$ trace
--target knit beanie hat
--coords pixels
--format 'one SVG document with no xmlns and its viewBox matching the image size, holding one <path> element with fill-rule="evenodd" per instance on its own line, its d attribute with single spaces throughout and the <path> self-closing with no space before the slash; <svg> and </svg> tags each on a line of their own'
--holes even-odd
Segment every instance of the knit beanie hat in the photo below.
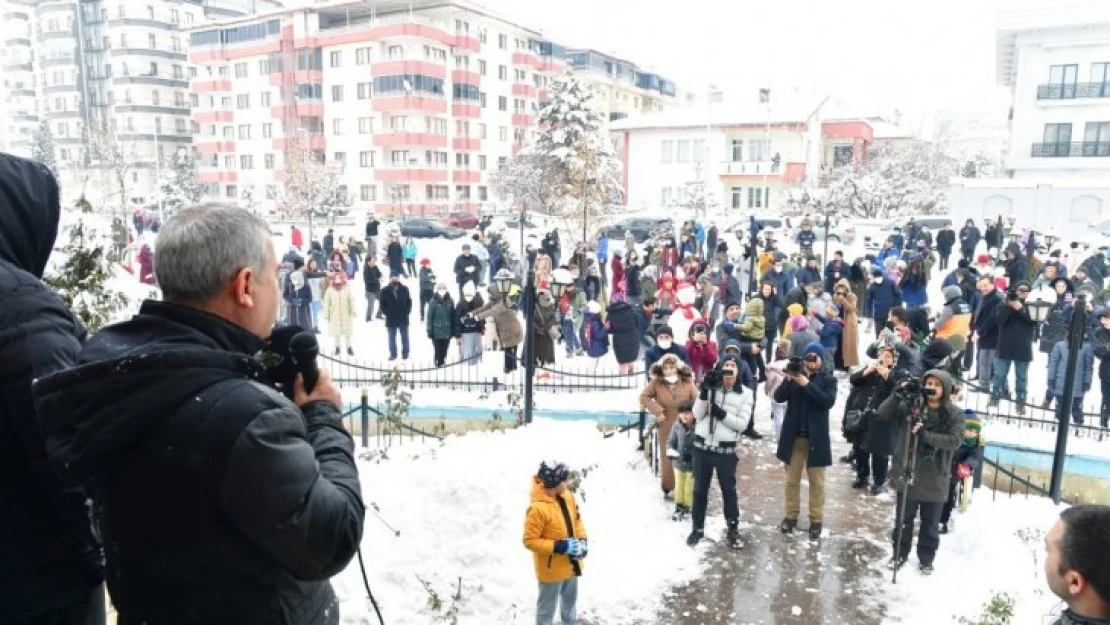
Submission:
<svg viewBox="0 0 1110 625">
<path fill-rule="evenodd" d="M 965 430 L 973 430 L 978 433 L 981 432 L 982 426 L 982 421 L 975 411 L 971 409 L 967 409 L 964 411 L 965 421 Z"/>
<path fill-rule="evenodd" d="M 656 332 L 656 336 L 657 338 L 664 335 L 669 336 L 673 339 L 674 333 L 671 327 L 667 325 L 662 325 L 664 326 L 660 326 Z"/>
<path fill-rule="evenodd" d="M 806 345 L 803 352 L 803 358 L 811 354 L 815 354 L 819 356 L 824 357 L 824 348 L 818 343 L 811 343 Z"/>
</svg>

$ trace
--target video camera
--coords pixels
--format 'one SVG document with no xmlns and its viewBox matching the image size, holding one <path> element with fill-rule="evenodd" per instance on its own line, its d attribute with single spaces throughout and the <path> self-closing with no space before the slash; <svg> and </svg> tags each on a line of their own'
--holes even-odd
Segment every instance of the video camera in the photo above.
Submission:
<svg viewBox="0 0 1110 625">
<path fill-rule="evenodd" d="M 925 387 L 919 378 L 910 377 L 905 379 L 898 387 L 896 391 L 902 399 L 915 400 L 936 396 L 937 392 L 936 389 Z"/>
<path fill-rule="evenodd" d="M 1013 289 L 1007 290 L 1007 301 L 1011 302 L 1019 300 L 1019 295 L 1017 291 Z"/>
<path fill-rule="evenodd" d="M 803 359 L 800 357 L 790 357 L 787 364 L 784 368 L 784 373 L 788 375 L 799 375 L 804 374 L 804 368 Z"/>
<path fill-rule="evenodd" d="M 723 386 L 723 375 L 721 371 L 717 369 L 709 370 L 703 377 L 702 382 L 703 387 L 709 390 L 715 391 L 721 389 Z"/>
</svg>

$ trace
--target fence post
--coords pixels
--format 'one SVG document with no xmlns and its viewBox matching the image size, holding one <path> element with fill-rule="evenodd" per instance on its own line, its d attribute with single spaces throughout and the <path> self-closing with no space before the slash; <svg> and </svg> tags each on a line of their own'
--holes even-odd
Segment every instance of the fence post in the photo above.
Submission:
<svg viewBox="0 0 1110 625">
<path fill-rule="evenodd" d="M 1072 396 L 1075 390 L 1079 353 L 1085 337 L 1088 313 L 1085 293 L 1081 293 L 1074 306 L 1068 332 L 1069 349 L 1065 374 L 1064 395 L 1057 401 L 1061 402 L 1058 408 L 1059 418 L 1057 426 L 1057 438 L 1053 461 L 1049 494 L 1055 504 L 1060 504 L 1068 434 L 1069 434 L 1072 408 Z"/>
<path fill-rule="evenodd" d="M 361 388 L 361 441 L 364 448 L 368 447 L 369 437 L 369 416 L 368 393 L 368 388 Z"/>
<path fill-rule="evenodd" d="M 523 306 L 525 318 L 525 333 L 523 349 L 525 362 L 524 371 L 525 378 L 524 383 L 524 424 L 531 424 L 533 416 L 533 387 L 535 375 L 535 359 L 533 354 L 534 346 L 534 315 L 536 294 L 534 260 L 529 259 L 529 264 L 523 302 Z M 508 294 L 504 295 L 507 304 Z"/>
</svg>

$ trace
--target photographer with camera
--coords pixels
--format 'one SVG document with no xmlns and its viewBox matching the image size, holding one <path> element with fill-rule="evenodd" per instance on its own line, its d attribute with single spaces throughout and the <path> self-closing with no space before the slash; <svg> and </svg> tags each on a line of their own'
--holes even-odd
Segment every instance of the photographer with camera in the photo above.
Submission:
<svg viewBox="0 0 1110 625">
<path fill-rule="evenodd" d="M 934 558 L 939 544 L 939 520 L 948 495 L 952 456 L 964 439 L 964 414 L 951 400 L 954 380 L 947 372 L 933 369 L 927 372 L 922 380 L 907 377 L 878 408 L 877 419 L 893 423 L 894 449 L 890 483 L 898 490 L 895 525 L 892 537 L 894 552 L 891 562 L 892 569 L 899 570 L 906 563 L 912 544 L 915 518 L 920 514 L 920 528 L 917 543 L 917 551 L 920 572 L 927 575 L 932 574 Z"/>
<path fill-rule="evenodd" d="M 780 527 L 783 533 L 790 534 L 795 530 L 800 512 L 801 475 L 806 471 L 809 484 L 809 538 L 818 539 L 822 533 L 825 496 L 825 468 L 832 464 L 831 445 L 829 430 L 829 411 L 836 402 L 837 383 L 832 373 L 823 369 L 822 355 L 824 351 L 820 343 L 811 343 L 805 347 L 802 358 L 791 358 L 785 370 L 785 380 L 774 393 L 774 401 L 787 404 L 776 456 L 786 465 L 787 475 L 785 486 L 785 516 Z"/>
<path fill-rule="evenodd" d="M 693 411 L 696 420 L 693 459 L 694 491 L 692 519 L 693 527 L 686 543 L 693 548 L 704 536 L 704 527 L 710 483 L 715 470 L 722 494 L 724 513 L 728 529 L 726 538 L 731 548 L 740 550 L 744 546 L 738 531 L 739 516 L 738 495 L 736 490 L 737 444 L 752 408 L 753 396 L 739 382 L 742 361 L 735 355 L 726 355 L 716 369 L 704 375 Z"/>
<path fill-rule="evenodd" d="M 1027 394 L 1028 368 L 1033 359 L 1033 341 L 1037 324 L 1030 316 L 1025 301 L 1031 291 L 1031 284 L 1023 280 L 1016 283 L 1007 294 L 1006 301 L 998 307 L 997 317 L 999 332 L 999 340 L 991 387 L 991 396 L 986 410 L 997 410 L 1003 391 L 1007 386 L 1007 380 L 1012 363 L 1015 373 L 1015 390 L 1016 412 L 1020 416 L 1025 414 L 1024 402 Z"/>
<path fill-rule="evenodd" d="M 206 204 L 181 211 L 166 223 L 158 235 L 155 270 L 164 301 L 146 300 L 134 318 L 108 327 L 85 343 L 76 368 L 41 378 L 33 388 L 54 464 L 87 488 L 106 551 L 108 588 L 122 623 L 338 624 L 338 601 L 328 579 L 344 569 L 355 553 L 362 536 L 364 509 L 351 438 L 341 423 L 342 397 L 325 369 L 306 389 L 306 376 L 296 375 L 291 400 L 270 386 L 266 369 L 258 356 L 272 332 L 280 297 L 270 225 L 245 210 Z"/>
<path fill-rule="evenodd" d="M 888 341 L 877 344 L 876 360 L 861 370 L 851 375 L 849 379 L 852 388 L 846 403 L 843 424 L 845 438 L 854 443 L 853 452 L 857 477 L 852 487 L 856 489 L 867 488 L 871 477 L 873 482 L 870 488 L 871 495 L 876 496 L 882 493 L 887 480 L 890 458 L 893 452 L 893 435 L 890 422 L 876 419 L 876 410 L 899 382 L 911 374 L 904 366 L 900 366 L 896 344 Z"/>
</svg>

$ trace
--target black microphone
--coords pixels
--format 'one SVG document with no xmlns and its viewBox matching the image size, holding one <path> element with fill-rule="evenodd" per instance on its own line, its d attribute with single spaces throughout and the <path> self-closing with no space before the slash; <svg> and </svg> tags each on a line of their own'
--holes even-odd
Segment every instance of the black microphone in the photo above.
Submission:
<svg viewBox="0 0 1110 625">
<path fill-rule="evenodd" d="M 314 334 L 307 332 L 300 332 L 289 341 L 289 351 L 293 366 L 303 377 L 305 391 L 310 394 L 318 381 L 319 373 L 317 362 L 319 348 L 317 340 Z"/>
</svg>

